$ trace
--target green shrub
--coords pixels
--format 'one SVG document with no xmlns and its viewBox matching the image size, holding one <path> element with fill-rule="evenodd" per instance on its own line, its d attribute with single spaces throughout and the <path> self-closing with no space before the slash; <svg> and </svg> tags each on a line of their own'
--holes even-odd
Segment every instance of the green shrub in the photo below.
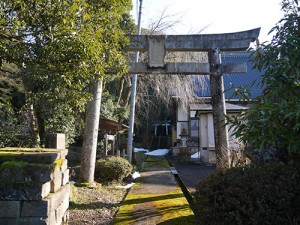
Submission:
<svg viewBox="0 0 300 225">
<path fill-rule="evenodd" d="M 245 167 L 232 168 L 222 172 L 218 172 L 209 176 L 198 184 L 197 189 L 194 196 L 196 212 L 201 220 L 202 224 L 209 225 L 251 225 L 279 225 L 300 224 L 300 212 L 299 208 L 300 198 L 300 182 L 299 171 L 291 165 L 271 164 L 264 165 L 253 165 Z"/>
<path fill-rule="evenodd" d="M 105 181 L 120 181 L 126 177 L 131 173 L 133 168 L 131 164 L 125 159 L 124 159 L 120 157 L 112 156 L 105 159 L 98 160 L 96 164 L 96 168 L 95 177 Z"/>
</svg>

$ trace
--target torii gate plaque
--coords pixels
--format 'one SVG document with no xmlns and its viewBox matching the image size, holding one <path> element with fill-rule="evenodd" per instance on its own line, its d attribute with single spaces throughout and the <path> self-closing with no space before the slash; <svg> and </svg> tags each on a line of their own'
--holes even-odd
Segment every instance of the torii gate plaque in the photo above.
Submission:
<svg viewBox="0 0 300 225">
<path fill-rule="evenodd" d="M 228 132 L 225 125 L 225 117 L 226 113 L 223 80 L 223 74 L 227 73 L 231 74 L 236 73 L 244 73 L 248 70 L 246 63 L 232 64 L 222 64 L 220 58 L 220 51 L 243 51 L 249 48 L 250 42 L 254 42 L 258 37 L 261 28 L 234 33 L 218 34 L 181 35 L 159 35 L 155 36 L 145 35 L 131 35 L 129 45 L 126 51 L 148 51 L 149 59 L 147 63 L 134 63 L 130 65 L 129 73 L 134 74 L 177 74 L 210 75 L 211 97 L 213 112 L 215 144 L 217 163 L 217 169 L 229 168 L 230 163 L 228 136 Z M 208 52 L 209 59 L 209 63 L 165 63 L 165 56 L 167 51 L 187 51 L 198 52 L 196 51 Z"/>
</svg>

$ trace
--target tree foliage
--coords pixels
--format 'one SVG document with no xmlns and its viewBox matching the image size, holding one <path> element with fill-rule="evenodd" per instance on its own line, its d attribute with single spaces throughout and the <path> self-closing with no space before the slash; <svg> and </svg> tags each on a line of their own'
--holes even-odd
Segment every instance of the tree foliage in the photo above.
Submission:
<svg viewBox="0 0 300 225">
<path fill-rule="evenodd" d="M 299 99 L 300 93 L 300 33 L 300 16 L 298 2 L 295 0 L 283 0 L 281 9 L 285 12 L 284 16 L 271 31 L 275 33 L 270 43 L 263 44 L 253 53 L 254 59 L 254 66 L 263 72 L 262 81 L 261 86 L 264 90 L 263 94 L 254 100 L 251 109 L 245 113 L 243 119 L 232 121 L 238 125 L 235 131 L 236 135 L 246 142 L 256 145 L 255 147 L 263 149 L 267 145 L 271 145 L 277 149 L 292 152 L 300 152 L 300 103 Z"/>
<path fill-rule="evenodd" d="M 126 70 L 126 62 L 122 50 L 127 43 L 124 30 L 128 25 L 130 4 L 129 0 L 96 1 L 90 0 L 86 1 L 80 0 L 73 1 L 63 0 L 6 0 L 0 2 L 0 48 L 1 62 L 13 63 L 20 69 L 17 75 L 23 82 L 24 88 L 27 93 L 27 103 L 33 105 L 37 118 L 40 130 L 45 129 L 58 132 L 74 132 L 68 129 L 76 119 L 78 112 L 84 110 L 86 102 L 90 97 L 87 88 L 90 83 L 105 75 L 107 71 L 113 69 L 116 74 L 123 74 Z M 68 121 L 68 126 L 61 125 L 61 121 Z"/>
</svg>

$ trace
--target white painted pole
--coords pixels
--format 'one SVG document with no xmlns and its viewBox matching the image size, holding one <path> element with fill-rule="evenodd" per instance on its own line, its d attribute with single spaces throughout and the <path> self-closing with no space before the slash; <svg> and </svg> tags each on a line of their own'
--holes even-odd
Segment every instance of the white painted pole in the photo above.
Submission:
<svg viewBox="0 0 300 225">
<path fill-rule="evenodd" d="M 131 95 L 130 104 L 130 110 L 128 138 L 127 149 L 127 158 L 130 163 L 132 162 L 133 141 L 134 128 L 135 108 L 136 94 L 137 78 L 137 74 L 133 74 L 132 77 Z M 142 5 L 142 0 L 138 0 L 140 1 L 138 18 L 137 35 L 140 35 L 141 33 L 141 25 Z M 135 62 L 138 62 L 139 57 L 139 53 L 137 50 L 135 53 Z"/>
</svg>

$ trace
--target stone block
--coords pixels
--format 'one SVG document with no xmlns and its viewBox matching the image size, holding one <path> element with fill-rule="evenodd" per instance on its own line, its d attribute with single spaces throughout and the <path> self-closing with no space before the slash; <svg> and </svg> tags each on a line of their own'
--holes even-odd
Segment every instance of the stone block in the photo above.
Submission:
<svg viewBox="0 0 300 225">
<path fill-rule="evenodd" d="M 68 212 L 70 191 L 69 178 L 68 161 L 65 159 L 69 150 L 47 149 L 29 149 L 7 148 L 5 149 L 0 149 L 1 154 L 0 163 L 7 161 L 21 161 L 19 162 L 10 162 L 2 165 L 0 173 L 0 225 L 59 225 L 68 221 Z"/>
<path fill-rule="evenodd" d="M 62 219 L 63 224 L 64 223 L 68 223 L 69 219 L 69 213 L 70 212 L 66 211 Z"/>
<path fill-rule="evenodd" d="M 50 224 L 47 218 L 33 218 L 35 217 L 29 218 L 24 218 L 21 217 L 17 218 L 0 218 L 0 224 L 3 225 L 53 225 L 51 224 Z"/>
<path fill-rule="evenodd" d="M 63 149 L 65 149 L 65 134 L 59 133 L 51 133 L 53 134 L 48 133 L 47 135 L 46 133 L 46 140 L 45 144 L 46 148 Z"/>
<path fill-rule="evenodd" d="M 0 217 L 18 217 L 20 216 L 21 208 L 21 201 L 0 201 Z"/>
<path fill-rule="evenodd" d="M 70 184 L 68 184 L 66 185 L 61 187 L 57 192 L 53 193 L 52 193 L 44 199 L 43 200 L 48 202 L 52 205 L 49 206 L 49 210 L 52 211 L 53 211 L 58 208 L 61 203 L 65 201 L 69 201 L 70 193 Z"/>
<path fill-rule="evenodd" d="M 164 37 L 160 36 L 152 36 L 148 38 L 149 44 L 149 49 L 148 53 L 149 59 L 149 67 L 153 68 L 163 68 L 165 64 L 164 59 L 166 54 L 165 45 L 165 41 Z"/>
<path fill-rule="evenodd" d="M 9 200 L 13 201 L 26 200 L 39 200 L 45 197 L 49 194 L 49 184 L 33 183 L 0 183 L 0 200 Z"/>
<path fill-rule="evenodd" d="M 62 185 L 66 185 L 69 181 L 69 169 L 66 169 L 65 172 L 62 173 Z"/>
<path fill-rule="evenodd" d="M 46 217 L 48 216 L 49 202 L 47 201 L 43 201 L 39 200 L 41 201 L 24 201 L 22 206 L 21 217 Z"/>
<path fill-rule="evenodd" d="M 51 212 L 48 214 L 48 220 L 50 225 L 56 225 L 56 216 L 55 218 L 56 214 L 55 216 L 55 210 Z M 61 225 L 60 223 L 59 225 Z"/>
<path fill-rule="evenodd" d="M 56 220 L 56 224 L 61 224 L 66 213 L 69 207 L 69 200 L 64 200 L 66 201 L 63 201 L 59 207 L 55 210 Z"/>
<path fill-rule="evenodd" d="M 63 149 L 65 150 L 60 150 L 60 157 L 61 159 L 65 159 L 68 154 L 68 149 Z"/>
<path fill-rule="evenodd" d="M 3 182 L 11 182 L 9 183 L 16 182 L 30 182 L 43 183 L 47 182 L 51 180 L 50 174 L 52 169 L 51 165 L 43 164 L 29 164 L 25 166 L 18 166 L 3 168 L 0 172 L 0 180 Z"/>
<path fill-rule="evenodd" d="M 55 193 L 61 186 L 62 182 L 62 173 L 59 169 L 55 169 L 51 175 L 52 180 L 50 182 L 50 191 L 51 193 Z"/>
<path fill-rule="evenodd" d="M 66 159 L 64 159 L 63 162 L 60 167 L 60 169 L 63 173 L 68 167 L 68 160 Z"/>
<path fill-rule="evenodd" d="M 51 181 L 50 181 L 46 183 L 45 182 L 42 186 L 42 189 L 41 194 L 42 198 L 44 198 L 49 195 L 49 194 L 51 190 Z"/>
<path fill-rule="evenodd" d="M 32 169 L 31 173 L 32 181 L 34 182 L 43 183 L 51 181 L 51 172 L 52 166 L 50 165 L 42 165 L 44 166 L 37 167 L 34 169 Z"/>
<path fill-rule="evenodd" d="M 35 201 L 24 201 L 23 204 L 21 212 L 21 216 L 24 217 L 47 217 L 47 214 L 50 220 L 51 220 L 51 215 L 52 211 L 55 215 L 55 210 L 64 202 L 69 202 L 70 190 L 70 185 L 66 185 L 61 188 L 55 193 L 49 195 L 45 198 L 43 200 Z"/>
<path fill-rule="evenodd" d="M 61 225 L 62 222 L 67 219 L 68 221 L 68 215 L 67 211 L 69 204 L 70 188 L 70 184 L 63 186 L 59 191 L 53 194 L 51 194 L 44 200 L 47 200 L 49 204 L 48 214 L 48 218 L 50 222 L 51 225 L 54 224 Z M 65 212 L 62 216 L 63 211 L 65 211 Z"/>
<path fill-rule="evenodd" d="M 7 161 L 22 161 L 30 163 L 34 163 L 51 164 L 62 157 L 66 157 L 64 156 L 68 153 L 58 151 L 48 150 L 47 151 L 37 152 L 17 152 L 5 154 L 1 154 L 0 161 L 0 163 Z"/>
</svg>

